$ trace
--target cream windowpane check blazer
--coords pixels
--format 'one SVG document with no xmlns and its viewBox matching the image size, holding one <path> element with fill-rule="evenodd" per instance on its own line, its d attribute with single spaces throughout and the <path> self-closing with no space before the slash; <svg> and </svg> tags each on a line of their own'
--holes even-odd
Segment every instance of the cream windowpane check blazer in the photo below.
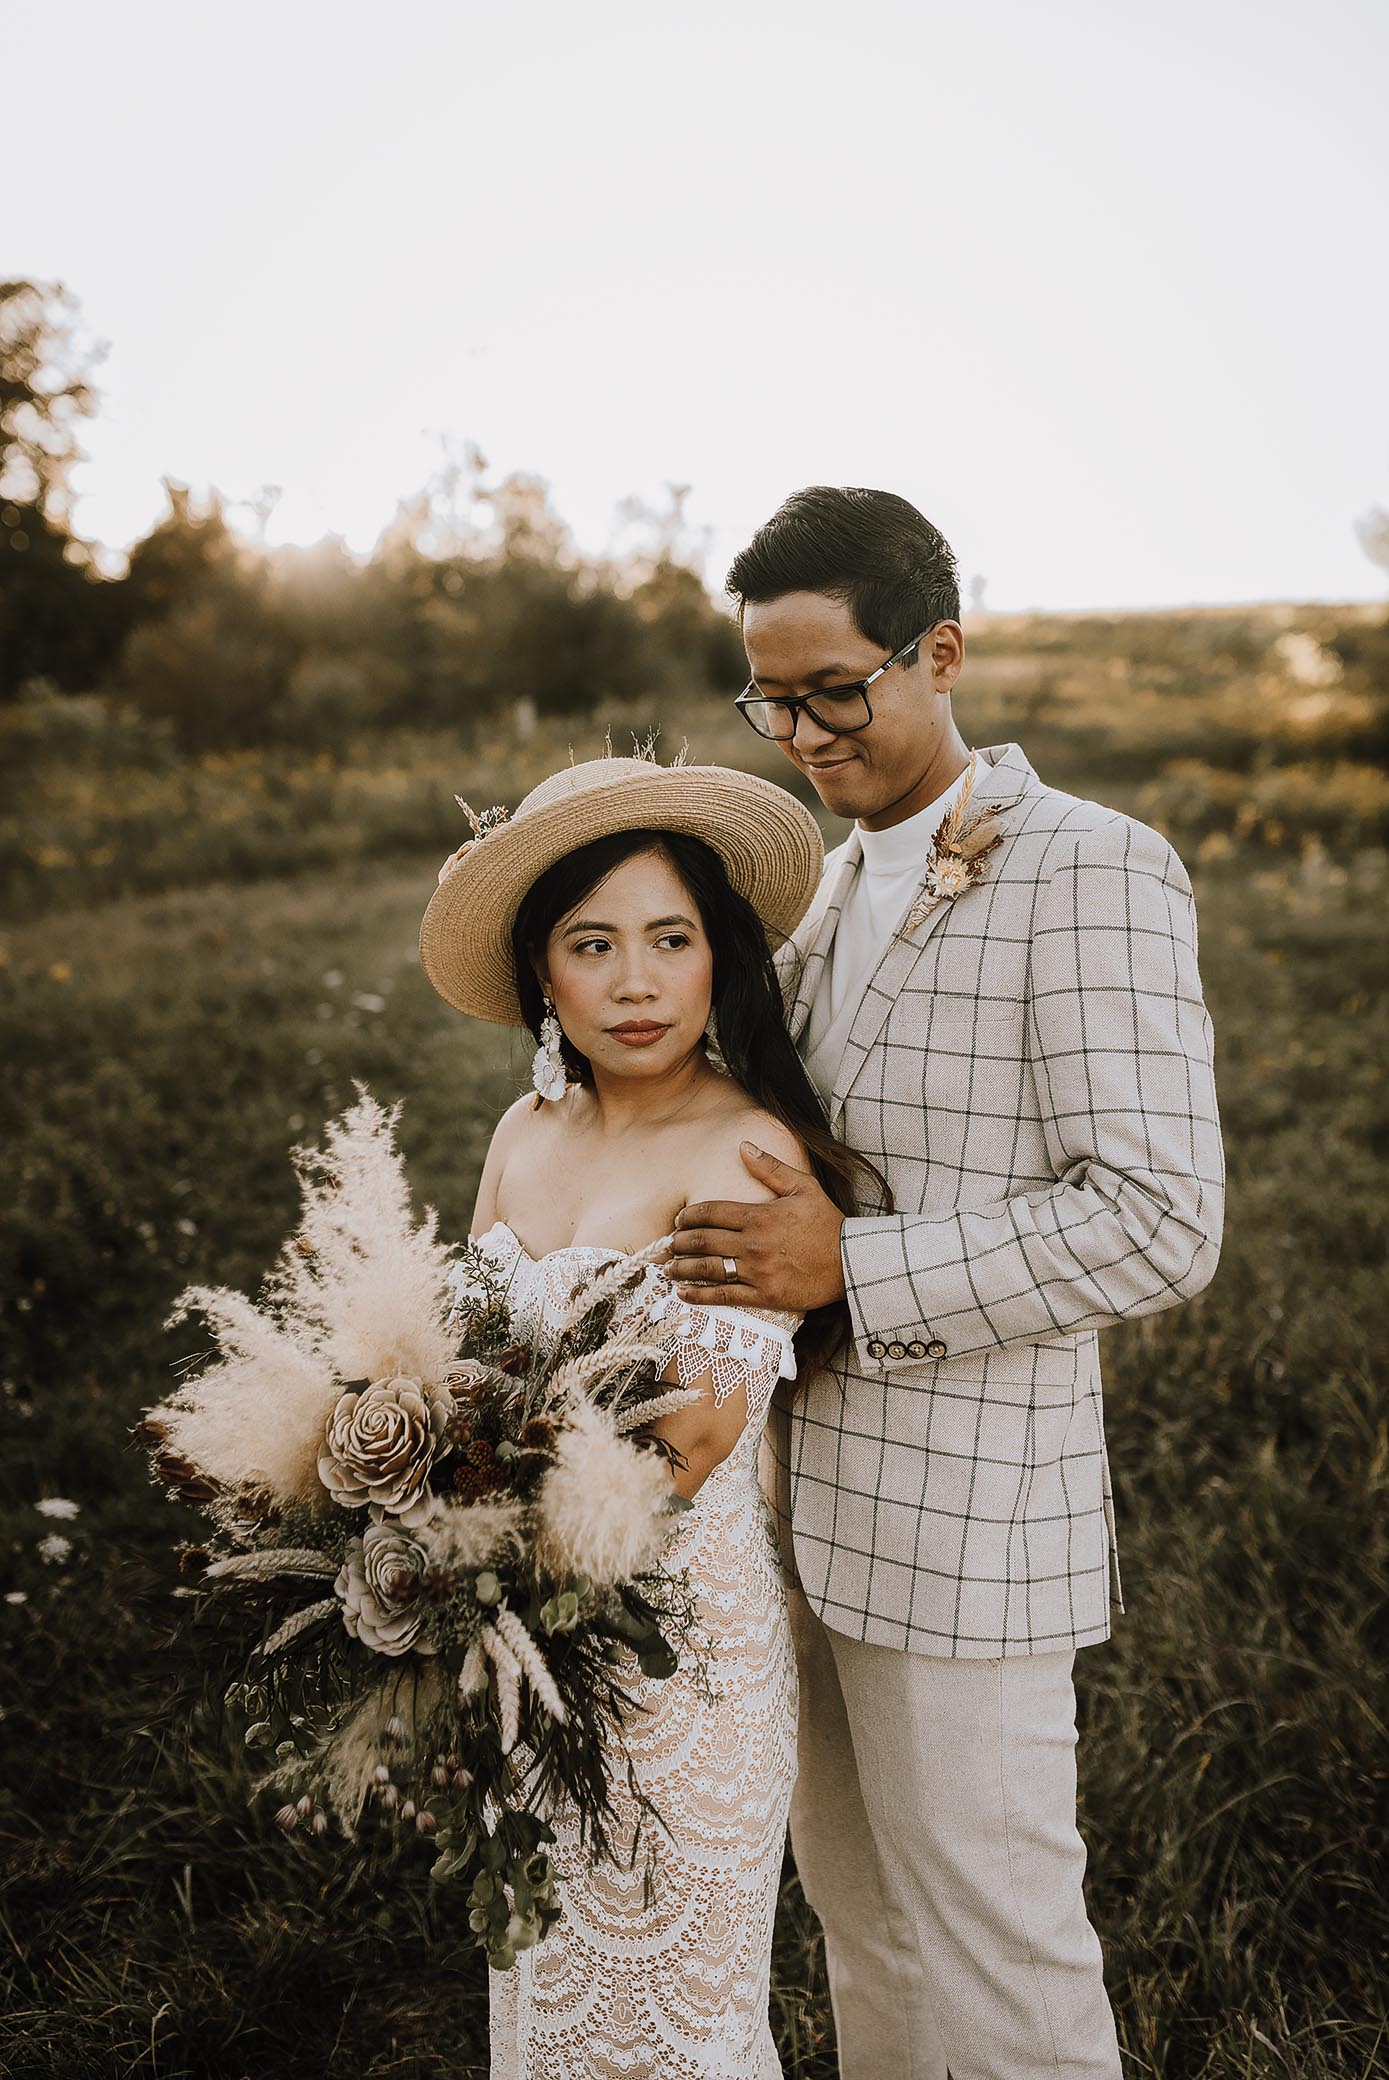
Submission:
<svg viewBox="0 0 1389 2080">
<path fill-rule="evenodd" d="M 1044 785 L 1016 743 L 982 748 L 970 809 L 993 807 L 1006 832 L 980 884 L 937 906 L 909 936 L 889 940 L 854 1017 L 833 1092 L 833 1130 L 885 1171 L 898 1209 L 846 1221 L 842 1247 L 853 1343 L 772 1413 L 767 1474 L 787 1560 L 827 1625 L 858 1638 L 927 1654 L 982 1658 L 1079 1646 L 1109 1636 L 1111 1605 L 1122 1610 L 1096 1332 L 1114 1320 L 1158 1311 L 1198 1292 L 1214 1272 L 1222 1234 L 1225 1170 L 1213 1073 L 1213 1031 L 1200 986 L 1192 885 L 1168 840 L 1131 816 Z M 793 1036 L 800 1040 L 860 850 L 855 833 L 830 858 L 808 917 L 778 957 Z"/>
</svg>

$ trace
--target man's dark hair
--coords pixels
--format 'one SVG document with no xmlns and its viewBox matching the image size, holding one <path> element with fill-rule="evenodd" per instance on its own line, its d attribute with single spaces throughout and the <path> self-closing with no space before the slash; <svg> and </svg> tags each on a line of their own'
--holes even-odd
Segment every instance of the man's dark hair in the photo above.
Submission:
<svg viewBox="0 0 1389 2080">
<path fill-rule="evenodd" d="M 856 487 L 811 486 L 791 494 L 730 566 L 725 586 L 741 612 L 748 603 L 763 603 L 794 591 L 819 592 L 847 603 L 856 626 L 866 639 L 893 652 L 939 620 L 960 618 L 957 560 L 943 535 L 907 500 L 886 491 Z"/>
</svg>

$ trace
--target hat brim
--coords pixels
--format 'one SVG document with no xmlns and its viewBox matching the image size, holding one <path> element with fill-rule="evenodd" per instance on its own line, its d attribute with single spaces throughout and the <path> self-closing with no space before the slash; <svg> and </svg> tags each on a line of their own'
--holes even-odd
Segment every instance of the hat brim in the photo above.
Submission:
<svg viewBox="0 0 1389 2080">
<path fill-rule="evenodd" d="M 430 896 L 418 937 L 421 967 L 440 997 L 459 1010 L 495 1024 L 524 1024 L 515 984 L 510 935 L 517 909 L 535 880 L 562 857 L 595 839 L 621 831 L 668 829 L 697 836 L 719 853 L 732 886 L 750 902 L 774 939 L 787 937 L 806 912 L 818 884 L 825 854 L 819 830 L 810 812 L 774 782 L 718 766 L 661 767 L 652 763 L 648 774 L 625 773 L 590 789 L 517 814 L 473 843 Z"/>
</svg>

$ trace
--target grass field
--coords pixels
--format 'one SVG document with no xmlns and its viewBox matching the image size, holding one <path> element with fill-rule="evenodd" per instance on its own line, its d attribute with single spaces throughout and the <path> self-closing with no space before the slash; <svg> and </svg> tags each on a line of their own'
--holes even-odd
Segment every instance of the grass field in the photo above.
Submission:
<svg viewBox="0 0 1389 2080">
<path fill-rule="evenodd" d="M 254 1285 L 297 1204 L 286 1152 L 350 1099 L 354 1078 L 404 1105 L 401 1139 L 419 1198 L 461 1236 L 492 1119 L 525 1078 L 527 1047 L 448 1012 L 419 975 L 414 937 L 439 857 L 461 837 L 450 794 L 499 800 L 598 734 L 576 728 L 518 745 L 421 745 L 320 771 L 323 799 L 277 815 L 277 845 L 254 846 L 262 798 L 224 774 L 225 826 L 169 805 L 197 776 L 146 770 L 145 830 L 164 832 L 158 858 L 82 826 L 73 770 L 41 769 L 3 830 L 15 921 L 0 933 L 0 1106 L 9 1150 L 3 1381 L 0 1786 L 0 2074 L 200 2080 L 453 2080 L 485 2072 L 485 1986 L 461 1913 L 432 1903 L 419 1865 L 342 1875 L 313 1844 L 285 1839 L 245 1810 L 246 1779 L 194 1677 L 173 1549 L 201 1520 L 150 1487 L 127 1429 L 197 1339 L 160 1329 L 173 1294 L 191 1277 Z M 1322 733 L 1296 740 L 1305 677 L 1248 712 L 1248 667 L 1199 660 L 1167 702 L 1140 654 L 1116 677 L 1093 651 L 1033 640 L 1020 670 L 1004 644 L 956 709 L 975 742 L 1017 736 L 1044 777 L 1165 822 L 1194 873 L 1231 1181 L 1225 1251 L 1213 1284 L 1191 1305 L 1112 1331 L 1102 1345 L 1128 1615 L 1077 1663 L 1088 1884 L 1131 2076 L 1181 2080 L 1389 2074 L 1385 1829 L 1389 1814 L 1389 1412 L 1381 1345 L 1386 1293 L 1386 865 L 1382 775 L 1356 748 L 1353 690 Z M 776 2019 L 787 2075 L 824 2080 L 835 2071 L 817 1938 L 788 1867 L 775 1970 Z M 695 755 L 745 758 L 747 743 L 711 715 Z M 67 862 L 45 867 L 26 852 L 38 811 Z M 390 768 L 399 776 L 379 847 L 368 832 Z M 106 771 L 108 823 L 135 787 Z M 35 1510 L 45 1496 L 81 1505 L 61 1523 Z"/>
</svg>

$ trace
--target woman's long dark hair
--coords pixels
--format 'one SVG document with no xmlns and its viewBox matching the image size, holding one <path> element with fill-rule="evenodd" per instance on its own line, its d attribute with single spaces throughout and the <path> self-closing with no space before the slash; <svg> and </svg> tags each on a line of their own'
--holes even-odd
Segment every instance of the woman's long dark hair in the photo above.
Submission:
<svg viewBox="0 0 1389 2080">
<path fill-rule="evenodd" d="M 893 1210 L 891 1189 L 875 1166 L 837 1141 L 786 1027 L 782 998 L 765 927 L 750 902 L 732 887 L 718 852 L 694 835 L 662 830 L 628 830 L 595 840 L 565 855 L 536 880 L 522 900 L 512 926 L 512 949 L 517 991 L 526 1025 L 538 1041 L 545 1003 L 533 960 L 544 953 L 551 931 L 626 859 L 651 851 L 665 855 L 696 903 L 713 955 L 712 1000 L 718 1046 L 731 1078 L 758 1107 L 796 1134 L 806 1148 L 813 1176 L 842 1214 Z M 846 1340 L 849 1325 L 847 1305 L 838 1303 L 808 1313 L 796 1339 L 800 1372 L 825 1363 Z M 564 1037 L 561 1050 L 569 1076 L 592 1088 L 592 1065 Z"/>
</svg>

